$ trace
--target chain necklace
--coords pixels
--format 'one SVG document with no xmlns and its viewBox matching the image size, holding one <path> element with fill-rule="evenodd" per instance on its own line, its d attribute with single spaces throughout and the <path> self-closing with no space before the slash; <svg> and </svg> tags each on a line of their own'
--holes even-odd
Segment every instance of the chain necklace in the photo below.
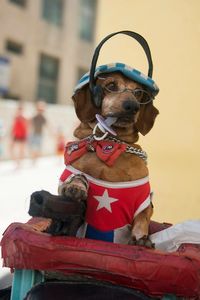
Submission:
<svg viewBox="0 0 200 300">
<path fill-rule="evenodd" d="M 115 142 L 120 144 L 124 144 L 126 145 L 126 149 L 125 151 L 126 153 L 130 153 L 136 155 L 142 159 L 147 163 L 147 153 L 144 151 L 135 147 L 131 146 L 128 144 L 114 137 L 109 136 L 107 137 L 106 137 L 102 140 L 106 141 L 106 140 Z M 92 134 L 85 139 L 88 141 L 88 150 L 93 152 L 94 150 L 94 149 L 91 143 L 95 140 L 94 136 Z"/>
<path fill-rule="evenodd" d="M 141 158 L 142 159 L 146 162 L 147 162 L 147 153 L 144 151 L 135 147 L 131 146 L 128 144 L 114 137 L 109 136 L 109 137 L 104 140 L 110 140 L 118 143 L 122 143 L 127 145 L 125 152 L 128 153 L 134 154 Z"/>
</svg>

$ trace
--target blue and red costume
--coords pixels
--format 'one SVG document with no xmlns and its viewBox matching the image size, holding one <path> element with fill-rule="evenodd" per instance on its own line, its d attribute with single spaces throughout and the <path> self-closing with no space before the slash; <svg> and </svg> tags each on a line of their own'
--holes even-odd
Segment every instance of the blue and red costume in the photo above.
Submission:
<svg viewBox="0 0 200 300">
<path fill-rule="evenodd" d="M 151 194 L 149 181 L 148 177 L 133 181 L 123 182 L 110 182 L 101 180 L 94 178 L 87 174 L 83 173 L 87 177 L 89 184 L 87 203 L 86 222 L 79 230 L 77 236 L 100 240 L 126 244 L 130 240 L 131 226 L 134 218 L 142 211 L 150 205 L 151 201 Z M 76 151 L 83 152 L 78 145 L 72 147 L 72 143 L 67 145 L 71 147 L 66 147 L 65 159 L 66 167 L 60 177 L 60 184 L 66 181 L 69 176 L 73 174 L 80 174 L 80 171 L 72 167 L 69 163 L 76 158 Z M 105 143 L 107 143 L 106 149 L 109 149 L 110 142 L 103 141 L 104 145 L 101 149 L 105 148 Z M 114 160 L 110 157 L 107 161 L 114 161 L 117 157 Z M 103 154 L 105 156 L 105 150 Z M 118 148 L 116 147 L 112 149 Z"/>
</svg>

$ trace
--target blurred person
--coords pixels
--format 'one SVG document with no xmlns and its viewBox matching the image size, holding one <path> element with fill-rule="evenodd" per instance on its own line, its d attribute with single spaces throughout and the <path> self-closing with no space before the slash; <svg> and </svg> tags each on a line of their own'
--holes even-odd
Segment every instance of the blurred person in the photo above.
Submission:
<svg viewBox="0 0 200 300">
<path fill-rule="evenodd" d="M 56 153 L 59 158 L 59 162 L 62 162 L 63 160 L 64 151 L 66 143 L 66 139 L 63 131 L 62 128 L 59 127 L 57 130 L 56 139 Z"/>
<path fill-rule="evenodd" d="M 20 161 L 25 158 L 25 152 L 27 144 L 28 134 L 28 120 L 25 118 L 24 113 L 24 109 L 22 104 L 18 104 L 20 105 L 17 108 L 16 113 L 13 120 L 11 128 L 11 137 L 10 150 L 11 158 L 17 162 L 17 166 L 21 165 L 20 164 Z"/>
<path fill-rule="evenodd" d="M 44 128 L 47 124 L 47 120 L 44 114 L 46 109 L 46 103 L 43 101 L 38 101 L 36 104 L 36 114 L 31 118 L 30 123 L 30 128 L 31 132 L 30 137 L 29 143 L 30 141 L 30 148 L 31 156 L 34 162 L 35 162 L 38 157 L 41 156 L 42 152 L 42 147 L 44 132 Z"/>
</svg>

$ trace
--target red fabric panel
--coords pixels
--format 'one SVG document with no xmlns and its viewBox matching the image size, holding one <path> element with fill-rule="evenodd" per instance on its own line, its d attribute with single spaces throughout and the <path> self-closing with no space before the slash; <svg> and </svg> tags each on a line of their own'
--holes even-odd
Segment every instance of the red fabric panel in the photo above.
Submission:
<svg viewBox="0 0 200 300">
<path fill-rule="evenodd" d="M 45 233 L 42 233 L 34 229 L 42 219 L 35 218 L 28 224 L 14 223 L 9 226 L 5 233 L 1 242 L 2 250 L 2 256 L 5 267 L 24 269 L 35 269 L 53 271 L 60 271 L 66 274 L 80 274 L 122 285 L 142 291 L 152 296 L 161 296 L 167 293 L 175 294 L 176 296 L 189 297 L 196 299 L 200 299 L 200 245 L 183 245 L 177 252 L 169 253 L 137 246 L 115 244 L 106 242 L 86 239 L 81 239 L 70 237 L 53 237 Z"/>
</svg>

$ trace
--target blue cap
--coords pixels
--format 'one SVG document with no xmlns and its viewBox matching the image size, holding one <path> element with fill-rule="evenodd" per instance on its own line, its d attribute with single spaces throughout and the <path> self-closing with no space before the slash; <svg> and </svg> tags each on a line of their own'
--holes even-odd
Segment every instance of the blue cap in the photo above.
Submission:
<svg viewBox="0 0 200 300">
<path fill-rule="evenodd" d="M 150 90 L 155 97 L 158 94 L 159 90 L 158 86 L 156 84 L 153 80 L 153 79 L 145 75 L 141 72 L 123 63 L 110 63 L 112 64 L 108 64 L 102 65 L 97 67 L 95 71 L 94 78 L 95 78 L 100 74 L 105 73 L 120 72 L 126 76 L 127 77 L 143 85 L 149 90 Z M 89 72 L 84 75 L 81 78 L 78 82 L 76 86 L 75 87 L 74 92 L 75 94 L 77 90 L 79 90 L 84 86 L 89 83 L 90 72 L 89 74 Z"/>
</svg>

